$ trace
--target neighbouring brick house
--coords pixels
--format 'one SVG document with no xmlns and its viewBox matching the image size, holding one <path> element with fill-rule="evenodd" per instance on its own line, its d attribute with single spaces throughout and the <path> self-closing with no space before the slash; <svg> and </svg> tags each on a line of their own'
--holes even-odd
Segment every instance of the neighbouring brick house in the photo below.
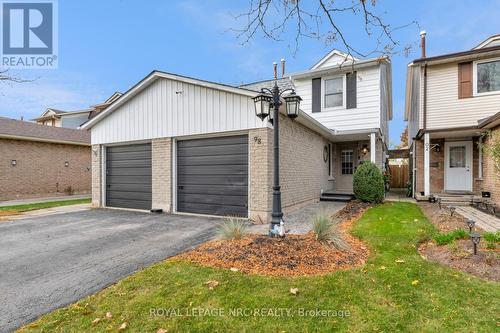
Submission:
<svg viewBox="0 0 500 333">
<path fill-rule="evenodd" d="M 6 200 L 18 198 L 48 196 L 65 194 L 69 187 L 77 194 L 89 193 L 91 186 L 91 160 L 90 137 L 89 133 L 85 131 L 47 126 L 33 123 L 0 117 L 0 200 Z"/>
<path fill-rule="evenodd" d="M 92 139 L 92 191 L 93 205 L 97 207 L 115 207 L 148 210 L 161 208 L 164 212 L 244 216 L 260 222 L 267 221 L 271 211 L 273 163 L 273 125 L 256 117 L 253 99 L 262 88 L 273 87 L 274 79 L 238 86 L 230 86 L 158 71 L 154 71 L 81 127 L 90 130 Z M 283 62 L 283 77 L 275 80 L 281 88 L 294 88 L 303 99 L 298 117 L 293 120 L 286 117 L 284 107 L 280 111 L 280 176 L 283 210 L 289 211 L 318 200 L 324 191 L 352 194 L 352 177 L 357 166 L 364 161 L 373 161 L 384 171 L 387 159 L 388 123 L 392 116 L 391 65 L 387 58 L 359 60 L 335 50 L 324 57 L 309 70 L 285 76 Z"/>
<path fill-rule="evenodd" d="M 500 35 L 492 36 L 471 50 L 449 54 L 427 57 L 425 53 L 425 31 L 422 35 L 422 57 L 409 64 L 407 74 L 405 119 L 408 123 L 408 140 L 412 156 L 411 161 L 413 172 L 413 185 L 415 197 L 419 199 L 425 199 L 431 195 L 447 193 L 452 194 L 473 194 L 480 195 L 484 192 L 491 192 L 493 201 L 500 205 L 499 180 L 500 176 L 494 168 L 492 159 L 482 148 L 483 133 L 488 129 L 498 131 L 498 113 L 500 109 Z"/>
</svg>

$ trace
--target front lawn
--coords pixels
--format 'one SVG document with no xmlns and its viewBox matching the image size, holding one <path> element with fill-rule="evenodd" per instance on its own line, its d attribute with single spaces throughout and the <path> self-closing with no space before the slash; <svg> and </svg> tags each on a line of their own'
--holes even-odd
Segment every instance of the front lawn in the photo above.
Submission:
<svg viewBox="0 0 500 333">
<path fill-rule="evenodd" d="M 82 204 L 86 204 L 91 202 L 91 198 L 84 198 L 82 199 L 76 199 L 53 201 L 43 202 L 28 204 L 24 204 L 8 206 L 4 206 L 0 207 L 0 213 L 2 212 L 17 213 L 34 210 L 49 208 L 64 206 Z"/>
<path fill-rule="evenodd" d="M 417 243 L 432 236 L 434 229 L 416 205 L 409 203 L 387 203 L 369 210 L 355 226 L 352 232 L 371 246 L 371 256 L 366 266 L 347 271 L 341 271 L 323 276 L 294 278 L 278 278 L 248 275 L 228 270 L 206 268 L 176 260 L 162 262 L 129 277 L 101 292 L 77 303 L 44 316 L 20 331 L 56 332 L 117 331 L 122 324 L 125 331 L 156 332 L 161 328 L 170 332 L 281 332 L 330 331 L 334 330 L 350 332 L 369 331 L 402 332 L 491 332 L 497 329 L 500 322 L 500 284 L 487 281 L 423 260 L 417 252 Z M 298 288 L 298 294 L 292 294 L 289 288 Z"/>
</svg>

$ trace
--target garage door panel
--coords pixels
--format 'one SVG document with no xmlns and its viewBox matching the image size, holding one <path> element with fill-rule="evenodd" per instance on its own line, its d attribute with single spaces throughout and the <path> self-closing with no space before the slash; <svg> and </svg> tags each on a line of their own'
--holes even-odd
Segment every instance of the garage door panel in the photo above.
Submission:
<svg viewBox="0 0 500 333">
<path fill-rule="evenodd" d="M 186 166 L 193 165 L 197 166 L 222 165 L 228 164 L 237 165 L 248 165 L 248 156 L 242 154 L 240 155 L 220 155 L 216 160 L 211 156 L 179 156 L 177 162 L 178 166 Z"/>
<path fill-rule="evenodd" d="M 140 209 L 144 210 L 149 208 L 144 208 L 150 206 L 151 201 L 143 201 L 134 199 L 134 200 L 111 199 L 107 199 L 106 205 L 109 207 L 129 208 L 132 209 Z"/>
<path fill-rule="evenodd" d="M 248 180 L 246 175 L 233 175 L 235 176 L 225 175 L 210 176 L 200 175 L 184 175 L 182 176 L 178 176 L 178 182 L 179 186 L 184 185 L 194 185 L 198 184 L 207 185 L 224 185 L 228 187 L 235 186 L 248 185 Z"/>
<path fill-rule="evenodd" d="M 178 142 L 177 186 L 177 211 L 217 215 L 224 215 L 247 216 L 248 206 L 248 135 L 238 136 L 192 140 Z"/>
<path fill-rule="evenodd" d="M 218 165 L 216 166 L 184 166 L 179 169 L 179 176 L 188 175 L 205 175 L 209 176 L 214 175 L 242 175 L 247 176 L 247 169 L 248 169 L 247 165 Z"/>
<path fill-rule="evenodd" d="M 120 152 L 109 151 L 107 154 L 107 160 L 121 161 L 142 160 L 150 160 L 151 158 L 151 152 L 149 151 L 137 151 L 128 153 Z M 111 147 L 107 149 L 114 149 L 117 147 Z"/>
<path fill-rule="evenodd" d="M 151 210 L 152 191 L 151 144 L 142 144 L 122 146 L 108 147 L 106 151 L 106 205 L 112 207 L 118 207 Z"/>
<path fill-rule="evenodd" d="M 246 196 L 248 193 L 248 185 L 232 185 L 230 189 L 226 186 L 220 185 L 205 185 L 198 184 L 194 185 L 182 185 L 182 194 L 192 194 L 215 195 L 229 195 Z"/>
<path fill-rule="evenodd" d="M 242 155 L 247 156 L 247 152 L 248 146 L 247 144 L 235 144 L 237 145 L 219 146 L 193 147 L 183 148 L 178 148 L 178 156 L 212 156 L 235 155 Z"/>
<path fill-rule="evenodd" d="M 145 167 L 119 167 L 117 168 L 112 168 L 108 169 L 107 175 L 114 176 L 151 176 L 152 172 L 151 168 Z"/>
<path fill-rule="evenodd" d="M 201 204 L 198 203 L 194 204 L 186 203 L 180 203 L 178 209 L 180 211 L 201 214 L 215 215 L 226 216 L 237 216 L 242 217 L 240 216 L 247 217 L 247 208 L 245 207 L 225 205 L 223 206 L 219 205 Z"/>
</svg>

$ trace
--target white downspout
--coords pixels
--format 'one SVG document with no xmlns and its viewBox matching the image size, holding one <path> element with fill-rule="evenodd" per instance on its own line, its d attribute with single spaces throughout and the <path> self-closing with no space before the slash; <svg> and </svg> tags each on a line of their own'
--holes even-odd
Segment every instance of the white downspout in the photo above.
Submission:
<svg viewBox="0 0 500 333">
<path fill-rule="evenodd" d="M 424 195 L 429 197 L 430 193 L 430 141 L 430 137 L 429 133 L 425 133 L 424 136 Z"/>
</svg>

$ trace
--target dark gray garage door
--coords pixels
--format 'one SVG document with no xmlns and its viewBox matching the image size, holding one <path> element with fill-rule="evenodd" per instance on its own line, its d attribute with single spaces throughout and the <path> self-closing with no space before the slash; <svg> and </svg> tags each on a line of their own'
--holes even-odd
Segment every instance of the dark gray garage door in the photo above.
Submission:
<svg viewBox="0 0 500 333">
<path fill-rule="evenodd" d="M 236 136 L 179 141 L 177 147 L 177 183 L 178 187 L 177 194 L 177 211 L 216 215 L 247 216 L 248 188 L 248 136 Z"/>
<path fill-rule="evenodd" d="M 106 148 L 106 205 L 110 207 L 116 207 L 151 210 L 152 190 L 151 144 L 139 144 Z"/>
</svg>

